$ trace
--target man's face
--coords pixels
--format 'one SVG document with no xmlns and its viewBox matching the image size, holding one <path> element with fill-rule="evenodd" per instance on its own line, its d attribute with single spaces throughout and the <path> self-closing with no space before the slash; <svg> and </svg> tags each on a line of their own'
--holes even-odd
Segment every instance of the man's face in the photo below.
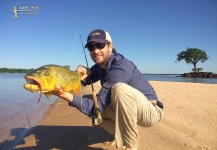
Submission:
<svg viewBox="0 0 217 150">
<path fill-rule="evenodd" d="M 92 42 L 90 44 L 91 49 L 89 49 L 90 51 L 90 55 L 93 61 L 97 64 L 99 64 L 104 70 L 107 66 L 107 64 L 111 54 L 112 54 L 112 51 L 113 47 L 111 43 L 107 44 L 106 43 L 104 47 L 103 43 L 102 46 L 100 43 Z"/>
</svg>

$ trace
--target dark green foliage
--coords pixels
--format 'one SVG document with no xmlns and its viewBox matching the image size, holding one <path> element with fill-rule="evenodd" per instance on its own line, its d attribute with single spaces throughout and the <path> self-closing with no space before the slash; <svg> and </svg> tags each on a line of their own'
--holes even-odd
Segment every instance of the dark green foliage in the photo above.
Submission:
<svg viewBox="0 0 217 150">
<path fill-rule="evenodd" d="M 0 73 L 28 73 L 32 71 L 34 69 L 23 69 L 9 68 L 0 68 Z"/>
<path fill-rule="evenodd" d="M 198 72 L 196 65 L 200 60 L 202 63 L 209 59 L 209 58 L 204 50 L 203 50 L 196 48 L 187 48 L 187 50 L 185 51 L 183 51 L 177 54 L 177 58 L 176 63 L 178 60 L 178 62 L 184 59 L 185 60 L 187 64 L 193 64 L 194 66 L 194 72 Z"/>
</svg>

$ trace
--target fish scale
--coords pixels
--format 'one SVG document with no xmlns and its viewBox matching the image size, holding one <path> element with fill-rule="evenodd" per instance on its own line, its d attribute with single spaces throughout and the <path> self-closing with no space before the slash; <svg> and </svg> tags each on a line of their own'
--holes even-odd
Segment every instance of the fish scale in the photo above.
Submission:
<svg viewBox="0 0 217 150">
<path fill-rule="evenodd" d="M 25 78 L 27 83 L 25 85 L 24 83 L 24 88 L 29 91 L 32 92 L 40 93 L 40 96 L 38 101 L 39 103 L 42 94 L 43 94 L 49 99 L 50 96 L 54 94 L 56 90 L 55 88 L 57 85 L 61 87 L 65 92 L 70 92 L 72 91 L 76 93 L 79 93 L 81 87 L 81 83 L 80 81 L 81 75 L 79 72 L 75 72 L 68 69 L 68 67 L 65 67 L 57 65 L 51 65 L 45 65 L 40 67 L 25 75 Z"/>
</svg>

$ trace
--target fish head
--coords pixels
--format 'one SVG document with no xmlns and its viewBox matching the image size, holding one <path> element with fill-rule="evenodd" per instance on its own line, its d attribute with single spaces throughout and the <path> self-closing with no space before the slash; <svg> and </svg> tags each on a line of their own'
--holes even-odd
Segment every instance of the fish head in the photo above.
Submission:
<svg viewBox="0 0 217 150">
<path fill-rule="evenodd" d="M 54 72 L 52 67 L 47 66 L 43 66 L 39 68 L 27 74 L 26 73 L 25 79 L 27 83 L 25 85 L 24 83 L 24 88 L 29 91 L 32 92 L 41 92 L 43 93 L 48 92 L 55 89 L 56 83 L 57 78 L 55 72 Z"/>
</svg>

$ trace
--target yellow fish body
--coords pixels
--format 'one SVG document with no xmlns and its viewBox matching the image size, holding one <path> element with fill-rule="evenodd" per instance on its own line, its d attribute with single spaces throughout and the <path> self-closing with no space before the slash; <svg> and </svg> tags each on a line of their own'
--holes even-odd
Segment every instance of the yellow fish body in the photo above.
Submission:
<svg viewBox="0 0 217 150">
<path fill-rule="evenodd" d="M 41 93 L 38 101 L 39 103 L 41 96 L 42 92 L 48 99 L 55 91 L 56 84 L 57 85 L 58 85 L 66 92 L 70 92 L 72 91 L 76 93 L 79 93 L 81 87 L 81 83 L 80 81 L 81 75 L 79 72 L 75 72 L 70 70 L 65 67 L 60 66 L 56 65 L 46 65 L 36 69 L 29 73 L 25 75 L 26 84 L 24 84 L 24 88 L 29 91 L 32 92 L 34 92 Z"/>
</svg>

